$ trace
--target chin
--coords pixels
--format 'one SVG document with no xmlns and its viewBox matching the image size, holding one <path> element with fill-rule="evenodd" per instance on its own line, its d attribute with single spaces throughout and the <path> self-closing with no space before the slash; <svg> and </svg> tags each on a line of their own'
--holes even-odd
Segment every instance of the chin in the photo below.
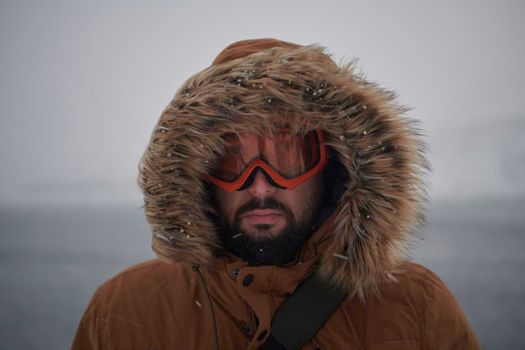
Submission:
<svg viewBox="0 0 525 350">
<path fill-rule="evenodd" d="M 271 239 L 280 236 L 284 230 L 285 226 L 279 227 L 280 225 L 261 224 L 257 224 L 252 226 L 248 228 L 241 228 L 241 231 L 247 235 L 255 239 Z"/>
</svg>

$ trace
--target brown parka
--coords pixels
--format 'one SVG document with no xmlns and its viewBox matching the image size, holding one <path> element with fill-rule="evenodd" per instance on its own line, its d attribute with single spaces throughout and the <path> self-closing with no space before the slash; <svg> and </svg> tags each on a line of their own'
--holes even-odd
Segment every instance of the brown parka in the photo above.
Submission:
<svg viewBox="0 0 525 350">
<path fill-rule="evenodd" d="M 153 233 L 153 248 L 159 258 L 128 268 L 105 283 L 96 291 L 81 321 L 73 343 L 72 349 L 257 349 L 267 338 L 275 311 L 310 273 L 317 271 L 327 283 L 345 288 L 347 296 L 304 349 L 480 349 L 474 334 L 452 294 L 437 276 L 421 265 L 408 261 L 407 252 L 424 224 L 425 174 L 429 167 L 424 156 L 425 148 L 414 122 L 403 115 L 404 109 L 394 103 L 394 95 L 367 81 L 353 70 L 353 63 L 338 67 L 318 45 L 302 46 L 273 39 L 239 41 L 227 47 L 208 68 L 190 78 L 181 88 L 162 114 L 139 166 L 139 184 L 144 194 L 144 208 Z M 275 127 L 284 123 L 299 133 L 321 127 L 337 167 L 328 168 L 342 173 L 332 177 L 333 204 L 327 199 L 324 218 L 293 261 L 283 266 L 253 266 L 225 251 L 220 245 L 205 177 L 223 151 L 223 134 L 227 132 L 251 132 L 271 134 Z"/>
</svg>

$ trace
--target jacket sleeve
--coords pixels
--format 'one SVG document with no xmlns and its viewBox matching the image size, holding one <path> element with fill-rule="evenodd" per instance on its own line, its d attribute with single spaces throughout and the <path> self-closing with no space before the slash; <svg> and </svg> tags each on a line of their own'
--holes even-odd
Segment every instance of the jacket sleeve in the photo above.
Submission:
<svg viewBox="0 0 525 350">
<path fill-rule="evenodd" d="M 71 349 L 76 350 L 91 349 L 89 350 L 103 349 L 106 326 L 106 321 L 100 311 L 102 308 L 101 287 L 95 292 L 82 317 L 73 341 Z"/>
<path fill-rule="evenodd" d="M 443 281 L 429 270 L 423 285 L 424 315 L 423 323 L 424 333 L 423 337 L 426 343 L 426 349 L 433 350 L 476 350 L 480 349 L 476 336 L 463 312 L 455 298 Z"/>
</svg>

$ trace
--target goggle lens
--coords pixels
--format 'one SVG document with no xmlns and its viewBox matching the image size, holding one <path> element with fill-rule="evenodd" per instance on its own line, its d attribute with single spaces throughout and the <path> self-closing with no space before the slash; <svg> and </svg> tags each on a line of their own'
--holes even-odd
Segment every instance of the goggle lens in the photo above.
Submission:
<svg viewBox="0 0 525 350">
<path fill-rule="evenodd" d="M 217 166 L 209 177 L 212 182 L 230 191 L 241 188 L 244 182 L 251 172 L 258 167 L 262 168 L 277 183 L 284 188 L 292 188 L 319 172 L 326 163 L 326 152 L 322 133 L 319 129 L 311 131 L 304 135 L 293 135 L 288 128 L 276 131 L 271 137 L 251 133 L 241 134 L 227 134 L 223 136 L 226 141 L 224 156 L 219 161 Z"/>
</svg>

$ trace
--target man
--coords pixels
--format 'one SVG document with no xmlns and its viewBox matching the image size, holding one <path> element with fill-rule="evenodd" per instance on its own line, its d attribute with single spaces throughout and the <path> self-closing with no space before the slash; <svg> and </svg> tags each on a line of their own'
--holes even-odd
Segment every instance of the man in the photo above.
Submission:
<svg viewBox="0 0 525 350">
<path fill-rule="evenodd" d="M 394 103 L 392 94 L 354 74 L 350 67 L 339 67 L 320 49 L 266 38 L 233 43 L 220 53 L 210 67 L 190 78 L 163 112 L 139 166 L 139 183 L 145 197 L 144 209 L 153 233 L 153 248 L 159 258 L 127 269 L 100 286 L 81 320 L 72 349 L 283 349 L 282 335 L 302 331 L 312 321 L 319 323 L 308 336 L 301 336 L 300 349 L 479 349 L 476 338 L 454 297 L 440 279 L 429 270 L 406 259 L 406 251 L 423 224 L 422 205 L 425 199 L 423 177 L 428 167 L 423 152 L 424 146 L 412 121 L 402 116 L 403 109 Z M 292 326 L 279 328 L 276 314 L 307 285 L 311 275 L 319 281 L 323 294 L 291 314 Z M 309 310 L 333 301 L 334 308 L 320 317 L 309 317 Z M 336 291 L 341 298 L 335 299 L 327 291 Z"/>
</svg>

